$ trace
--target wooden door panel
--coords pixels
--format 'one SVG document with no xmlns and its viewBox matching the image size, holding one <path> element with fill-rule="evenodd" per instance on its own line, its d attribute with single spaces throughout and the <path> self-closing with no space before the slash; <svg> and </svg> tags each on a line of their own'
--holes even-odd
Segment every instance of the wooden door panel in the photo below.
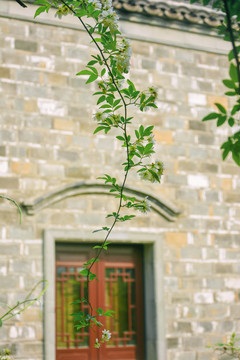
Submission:
<svg viewBox="0 0 240 360">
<path fill-rule="evenodd" d="M 91 330 L 82 329 L 77 333 L 73 325 L 73 318 L 69 316 L 71 312 L 83 311 L 88 312 L 86 304 L 69 305 L 73 302 L 80 299 L 86 295 L 86 280 L 83 276 L 79 274 L 83 263 L 95 256 L 94 252 L 90 246 L 79 246 L 73 245 L 71 250 L 68 245 L 67 251 L 61 244 L 56 255 L 56 332 L 57 336 L 56 341 L 57 346 L 56 357 L 57 360 L 144 360 L 143 317 L 142 290 L 142 284 L 141 280 L 142 276 L 141 251 L 137 246 L 112 246 L 110 253 L 105 252 L 100 261 L 95 264 L 93 270 L 100 282 L 94 281 L 90 283 L 89 296 L 93 308 L 101 308 L 115 311 L 114 318 L 106 317 L 98 318 L 104 324 L 104 328 L 110 330 L 112 337 L 110 341 L 100 347 L 100 349 L 95 349 L 94 345 L 96 337 L 101 338 L 103 328 L 97 329 L 97 333 Z"/>
<path fill-rule="evenodd" d="M 110 349 L 108 349 L 105 351 L 103 356 L 101 356 L 100 360 L 138 360 L 136 357 L 136 351 L 135 347 L 133 348 L 127 348 L 119 349 L 119 347 L 116 351 L 116 348 Z"/>
<path fill-rule="evenodd" d="M 91 358 L 89 356 L 89 350 L 87 349 L 81 349 L 81 353 L 80 355 L 78 350 L 77 353 L 75 349 L 63 349 L 61 350 L 57 350 L 56 352 L 56 356 L 57 360 L 91 360 Z"/>
</svg>

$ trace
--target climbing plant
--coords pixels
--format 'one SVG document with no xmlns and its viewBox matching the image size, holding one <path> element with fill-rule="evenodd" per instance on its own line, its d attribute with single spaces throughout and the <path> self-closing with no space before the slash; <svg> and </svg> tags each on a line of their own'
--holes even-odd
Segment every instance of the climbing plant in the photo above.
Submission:
<svg viewBox="0 0 240 360">
<path fill-rule="evenodd" d="M 126 213 L 125 209 L 136 210 L 145 213 L 151 209 L 147 198 L 140 200 L 135 197 L 131 197 L 125 194 L 125 188 L 128 177 L 130 171 L 135 171 L 142 179 L 152 182 L 160 182 L 164 167 L 162 161 L 148 161 L 154 152 L 153 126 L 138 125 L 134 117 L 129 115 L 129 108 L 134 107 L 142 112 L 152 108 L 157 108 L 157 90 L 153 85 L 143 91 L 138 90 L 128 76 L 130 65 L 131 50 L 129 41 L 123 36 L 118 27 L 118 17 L 112 6 L 112 0 L 38 0 L 34 2 L 39 6 L 35 12 L 35 17 L 44 12 L 48 13 L 51 7 L 55 7 L 57 17 L 61 19 L 65 15 L 70 14 L 77 17 L 83 28 L 98 51 L 97 55 L 92 55 L 84 70 L 78 71 L 77 76 L 86 77 L 86 84 L 97 82 L 98 90 L 93 95 L 96 99 L 97 109 L 94 115 L 96 126 L 94 134 L 101 132 L 107 134 L 113 130 L 117 131 L 116 139 L 120 142 L 122 150 L 125 151 L 125 160 L 122 164 L 123 176 L 121 180 L 109 174 L 105 174 L 98 178 L 111 186 L 109 191 L 118 199 L 117 208 L 111 213 L 106 215 L 106 218 L 112 218 L 111 226 L 103 226 L 94 232 L 105 232 L 102 243 L 93 247 L 97 250 L 96 256 L 88 260 L 80 272 L 81 275 L 86 277 L 87 285 L 87 294 L 76 302 L 88 304 L 89 309 L 88 315 L 81 311 L 72 314 L 78 330 L 83 327 L 104 326 L 98 319 L 102 316 L 113 316 L 113 310 L 93 309 L 88 293 L 89 283 L 98 280 L 97 276 L 93 271 L 93 266 L 100 258 L 102 252 L 108 249 L 110 242 L 110 236 L 116 224 L 128 221 L 136 216 L 132 213 Z M 103 329 L 101 339 L 96 339 L 95 347 L 99 348 L 101 344 L 109 340 L 111 335 L 109 330 Z M 135 126 L 134 137 L 129 134 L 129 126 Z"/>
<path fill-rule="evenodd" d="M 227 124 L 232 129 L 232 133 L 221 146 L 223 160 L 225 160 L 230 153 L 233 159 L 238 166 L 240 166 L 240 133 L 239 129 L 240 123 L 240 44 L 239 46 L 240 38 L 240 1 L 234 0 L 202 0 L 201 3 L 205 6 L 210 6 L 214 9 L 220 10 L 225 16 L 224 21 L 218 27 L 218 34 L 223 37 L 224 40 L 231 42 L 231 49 L 228 55 L 229 65 L 229 78 L 221 80 L 227 89 L 225 93 L 226 96 L 231 98 L 231 107 L 228 111 L 221 103 L 215 103 L 217 111 L 216 112 L 212 112 L 203 118 L 203 121 L 216 120 L 217 127 Z M 200 2 L 197 0 L 190 0 L 191 3 Z"/>
<path fill-rule="evenodd" d="M 11 305 L 3 303 L 0 303 L 1 308 L 7 308 L 0 317 L 0 329 L 5 323 L 5 322 L 20 314 L 35 303 L 36 302 L 40 301 L 40 299 L 44 294 L 47 289 L 48 285 L 48 281 L 46 280 L 41 280 L 37 282 L 37 283 L 31 290 L 26 297 L 21 301 L 17 301 L 16 305 Z M 10 360 L 14 358 L 11 356 L 11 352 L 8 348 L 0 350 L 0 360 Z M 40 288 L 38 287 L 42 287 L 42 288 L 37 296 L 33 296 L 33 294 Z M 11 201 L 16 202 L 14 200 L 10 199 Z"/>
</svg>

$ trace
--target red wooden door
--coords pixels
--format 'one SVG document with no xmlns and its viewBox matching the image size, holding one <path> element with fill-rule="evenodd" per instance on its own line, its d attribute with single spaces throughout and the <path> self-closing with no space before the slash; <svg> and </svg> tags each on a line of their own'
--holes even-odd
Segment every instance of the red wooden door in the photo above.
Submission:
<svg viewBox="0 0 240 360">
<path fill-rule="evenodd" d="M 93 270 L 97 275 L 99 282 L 95 281 L 91 282 L 89 290 L 90 301 L 94 309 L 99 307 L 105 310 L 109 309 L 115 311 L 114 318 L 102 317 L 98 320 L 104 323 L 105 328 L 76 331 L 71 314 L 80 310 L 87 313 L 88 309 L 85 304 L 71 304 L 86 295 L 86 279 L 79 274 L 83 263 L 94 255 L 93 248 L 86 246 L 57 245 L 56 265 L 56 360 L 144 360 L 143 312 L 141 248 L 136 246 L 111 246 L 109 253 L 103 254 L 100 261 L 95 264 Z M 94 348 L 95 338 L 101 338 L 101 330 L 108 329 L 112 334 L 110 341 L 104 344 L 98 349 Z"/>
</svg>

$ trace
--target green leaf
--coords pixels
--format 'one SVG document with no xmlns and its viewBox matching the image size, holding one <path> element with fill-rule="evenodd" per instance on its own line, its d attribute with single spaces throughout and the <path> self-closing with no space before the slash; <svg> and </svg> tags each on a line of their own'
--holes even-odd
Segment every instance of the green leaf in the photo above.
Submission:
<svg viewBox="0 0 240 360">
<path fill-rule="evenodd" d="M 80 18 L 81 17 L 85 16 L 86 14 L 87 16 L 87 12 L 86 9 L 82 8 L 78 8 L 76 9 L 75 7 L 75 15 Z"/>
<path fill-rule="evenodd" d="M 227 87 L 231 89 L 235 89 L 235 85 L 234 81 L 226 79 L 221 81 L 223 82 L 223 84 Z"/>
<path fill-rule="evenodd" d="M 110 103 L 111 107 L 113 106 L 114 98 L 112 96 L 108 96 L 106 100 L 108 103 L 109 105 Z"/>
<path fill-rule="evenodd" d="M 47 10 L 49 8 L 46 6 L 43 6 L 39 7 L 36 11 L 34 15 L 34 19 L 35 18 L 39 15 Z"/>
<path fill-rule="evenodd" d="M 150 169 L 148 169 L 148 170 L 159 183 L 160 183 L 160 180 L 156 172 Z"/>
<path fill-rule="evenodd" d="M 153 143 L 149 143 L 145 146 L 144 150 L 143 154 L 144 152 L 144 156 L 145 155 L 155 152 L 153 150 L 152 152 Z"/>
<path fill-rule="evenodd" d="M 90 282 L 91 281 L 95 279 L 98 280 L 97 277 L 97 275 L 92 273 L 90 273 L 89 278 Z"/>
<path fill-rule="evenodd" d="M 79 304 L 83 302 L 87 302 L 87 301 L 84 297 L 81 299 L 79 299 L 71 303 L 72 304 Z M 72 317 L 74 314 L 71 314 Z"/>
<path fill-rule="evenodd" d="M 101 314 L 102 316 L 104 312 L 103 309 L 99 308 L 97 309 L 96 310 L 97 314 L 101 316 Z"/>
<path fill-rule="evenodd" d="M 113 105 L 114 109 L 121 101 L 121 99 L 118 99 L 114 101 Z"/>
<path fill-rule="evenodd" d="M 91 60 L 90 63 L 89 61 L 87 65 L 91 65 L 90 66 L 95 64 L 99 61 L 95 60 Z"/>
<path fill-rule="evenodd" d="M 100 109 L 103 108 L 112 108 L 112 106 L 108 104 L 105 104 L 101 106 Z"/>
<path fill-rule="evenodd" d="M 225 160 L 228 155 L 230 151 L 230 149 L 224 149 L 223 153 L 222 154 L 222 159 Z"/>
<path fill-rule="evenodd" d="M 106 126 L 100 126 L 96 128 L 93 134 L 95 134 L 101 131 L 106 129 Z"/>
<path fill-rule="evenodd" d="M 140 135 L 139 137 L 139 132 L 136 130 L 135 129 L 135 134 L 137 139 L 139 139 Z"/>
<path fill-rule="evenodd" d="M 239 167 L 240 165 L 240 154 L 236 152 L 232 151 L 232 157 L 235 162 Z"/>
<path fill-rule="evenodd" d="M 90 265 L 94 262 L 96 262 L 101 261 L 97 258 L 98 259 L 94 258 L 92 258 L 85 263 L 82 265 L 86 266 Z"/>
<path fill-rule="evenodd" d="M 89 270 L 85 268 L 86 269 L 81 270 L 79 273 L 83 276 L 87 276 L 89 272 Z"/>
<path fill-rule="evenodd" d="M 154 127 L 155 126 L 151 126 L 147 127 L 144 131 L 143 136 L 150 136 L 150 134 L 151 134 Z"/>
<path fill-rule="evenodd" d="M 98 76 L 98 75 L 92 73 L 92 74 L 86 82 L 86 84 L 90 83 L 96 80 L 97 80 Z"/>
<path fill-rule="evenodd" d="M 236 96 L 237 94 L 237 92 L 235 91 L 229 91 L 224 93 L 226 94 L 224 95 L 231 96 Z"/>
<path fill-rule="evenodd" d="M 236 104 L 238 105 L 234 105 L 231 111 L 231 115 L 235 115 L 239 110 L 240 112 L 240 105 Z"/>
<path fill-rule="evenodd" d="M 125 141 L 124 137 L 120 136 L 116 136 L 117 139 L 121 141 Z"/>
<path fill-rule="evenodd" d="M 97 105 L 104 101 L 105 101 L 106 96 L 104 95 L 100 96 L 100 97 L 97 102 Z"/>
<path fill-rule="evenodd" d="M 34 5 L 47 5 L 48 6 L 52 4 L 49 4 L 49 2 L 45 0 L 36 0 L 35 2 L 34 0 Z"/>
<path fill-rule="evenodd" d="M 234 124 L 235 122 L 233 117 L 231 117 L 228 119 L 228 123 L 230 127 L 234 126 Z"/>
<path fill-rule="evenodd" d="M 224 124 L 227 118 L 227 116 L 220 116 L 217 122 L 217 127 L 218 127 Z"/>
<path fill-rule="evenodd" d="M 206 121 L 215 119 L 219 117 L 219 114 L 215 112 L 213 112 L 209 114 L 202 119 L 202 121 Z"/>
<path fill-rule="evenodd" d="M 238 75 L 237 66 L 236 66 L 232 63 L 231 62 L 230 67 L 229 74 L 232 80 L 236 83 L 238 83 Z"/>
<path fill-rule="evenodd" d="M 233 60 L 235 58 L 233 49 L 231 49 L 228 55 L 228 57 L 229 61 Z M 237 46 L 236 49 L 239 54 L 240 48 L 240 46 Z"/>
<path fill-rule="evenodd" d="M 108 310 L 106 312 L 105 310 L 104 316 L 108 316 L 113 317 L 113 315 L 115 312 L 116 311 Z"/>
<path fill-rule="evenodd" d="M 156 104 L 154 103 L 148 103 L 147 106 L 155 108 L 158 108 Z"/>
<path fill-rule="evenodd" d="M 98 72 L 96 68 L 91 66 L 86 66 L 89 68 L 90 68 L 95 75 L 98 75 Z"/>
<path fill-rule="evenodd" d="M 89 70 L 83 70 L 81 71 L 76 74 L 77 76 L 84 75 L 92 75 L 92 72 Z"/>
<path fill-rule="evenodd" d="M 101 72 L 101 77 L 103 77 L 106 72 L 106 69 L 104 67 Z"/>
<path fill-rule="evenodd" d="M 127 90 L 129 89 L 122 89 L 121 92 L 122 93 L 129 97 L 130 95 L 129 91 Z"/>
<path fill-rule="evenodd" d="M 119 105 L 115 107 L 114 110 L 115 111 L 122 107 L 123 107 L 123 105 Z"/>
<path fill-rule="evenodd" d="M 133 83 L 128 79 L 127 82 L 129 85 L 129 91 L 131 95 L 136 91 L 136 89 Z"/>
<path fill-rule="evenodd" d="M 219 110 L 221 112 L 225 114 L 227 113 L 226 108 L 225 110 L 224 106 L 219 103 L 215 103 L 215 104 Z"/>
<path fill-rule="evenodd" d="M 142 124 L 139 128 L 139 132 L 142 138 L 144 132 L 144 128 Z"/>
<path fill-rule="evenodd" d="M 0 327 L 4 326 L 3 325 L 3 322 L 1 318 L 0 320 Z"/>
</svg>

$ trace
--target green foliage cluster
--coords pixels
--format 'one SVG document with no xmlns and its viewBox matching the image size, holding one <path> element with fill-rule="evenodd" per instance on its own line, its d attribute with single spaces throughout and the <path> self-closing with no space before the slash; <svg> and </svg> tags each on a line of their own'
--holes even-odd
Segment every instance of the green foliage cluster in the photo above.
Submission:
<svg viewBox="0 0 240 360">
<path fill-rule="evenodd" d="M 240 166 L 240 131 L 238 130 L 234 132 L 234 127 L 239 129 L 240 121 L 240 45 L 238 45 L 240 41 L 240 1 L 234 0 L 202 0 L 203 5 L 210 5 L 215 9 L 222 11 L 225 14 L 225 18 L 222 24 L 218 26 L 219 35 L 223 37 L 224 40 L 231 42 L 232 48 L 228 54 L 229 66 L 229 79 L 225 79 L 222 81 L 228 90 L 225 93 L 226 96 L 232 97 L 235 102 L 231 110 L 227 111 L 225 107 L 218 103 L 214 103 L 220 112 L 213 112 L 204 117 L 202 121 L 217 120 L 217 127 L 221 126 L 226 123 L 233 129 L 233 135 L 229 136 L 226 142 L 222 144 L 221 149 L 223 150 L 222 155 L 223 161 L 231 153 L 233 159 L 238 166 Z M 192 0 L 189 2 L 193 3 L 198 0 Z"/>
<path fill-rule="evenodd" d="M 224 358 L 228 357 L 228 359 L 240 359 L 240 347 L 236 345 L 238 344 L 240 340 L 240 338 L 237 338 L 235 333 L 233 333 L 230 338 L 228 342 L 224 343 L 218 343 L 213 347 L 215 352 L 219 355 L 219 357 L 223 359 Z"/>
<path fill-rule="evenodd" d="M 14 360 L 14 359 L 11 354 L 11 351 L 8 349 L 6 348 L 0 351 L 0 360 Z"/>
</svg>

